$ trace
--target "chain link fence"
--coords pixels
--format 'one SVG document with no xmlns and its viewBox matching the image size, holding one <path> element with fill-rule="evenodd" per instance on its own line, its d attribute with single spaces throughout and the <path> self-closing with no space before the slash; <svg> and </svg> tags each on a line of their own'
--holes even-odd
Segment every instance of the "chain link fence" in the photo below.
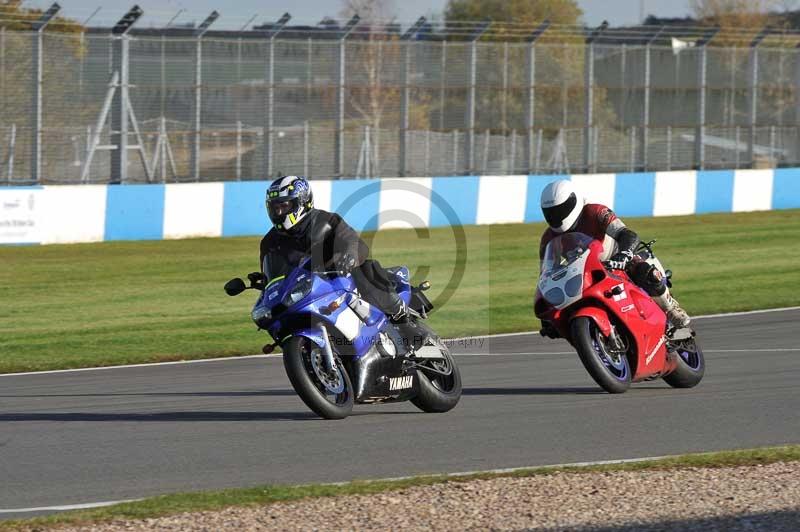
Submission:
<svg viewBox="0 0 800 532">
<path fill-rule="evenodd" d="M 96 30 L 80 33 L 10 31 L 0 27 L 0 184 L 51 183 L 179 182 L 266 179 L 281 174 L 303 174 L 315 178 L 643 171 L 759 167 L 800 164 L 800 99 L 800 50 L 787 47 L 674 46 L 657 44 L 568 41 L 496 42 L 403 39 L 378 35 L 353 39 L 246 32 L 195 36 L 143 31 L 120 37 Z M 41 48 L 41 69 L 35 59 Z"/>
</svg>

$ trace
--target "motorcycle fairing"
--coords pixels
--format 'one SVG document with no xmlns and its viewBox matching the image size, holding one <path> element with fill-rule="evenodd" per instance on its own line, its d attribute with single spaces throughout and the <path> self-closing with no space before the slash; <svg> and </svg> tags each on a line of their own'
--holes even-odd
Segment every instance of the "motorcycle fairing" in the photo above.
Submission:
<svg viewBox="0 0 800 532">
<path fill-rule="evenodd" d="M 418 394 L 419 388 L 417 371 L 412 368 L 407 369 L 407 360 L 404 356 L 389 357 L 381 355 L 377 347 L 373 345 L 370 350 L 362 356 L 352 360 L 350 372 L 355 389 L 355 401 L 360 402 L 382 402 L 406 400 Z"/>
<path fill-rule="evenodd" d="M 541 275 L 538 285 L 538 290 L 547 301 L 557 309 L 562 309 L 580 300 L 583 295 L 583 277 L 585 266 L 591 252 L 590 249 L 586 249 L 567 264 L 550 270 Z"/>
<path fill-rule="evenodd" d="M 593 308 L 603 313 L 610 313 L 617 318 L 617 322 L 627 329 L 635 344 L 636 360 L 631 360 L 633 368 L 632 381 L 643 380 L 657 374 L 662 374 L 669 370 L 667 366 L 665 341 L 663 341 L 666 324 L 666 316 L 647 294 L 627 279 L 624 283 L 624 290 L 620 295 L 625 296 L 617 300 L 607 296 L 611 289 L 620 284 L 617 280 L 608 279 L 589 288 L 586 296 L 604 304 Z"/>
</svg>

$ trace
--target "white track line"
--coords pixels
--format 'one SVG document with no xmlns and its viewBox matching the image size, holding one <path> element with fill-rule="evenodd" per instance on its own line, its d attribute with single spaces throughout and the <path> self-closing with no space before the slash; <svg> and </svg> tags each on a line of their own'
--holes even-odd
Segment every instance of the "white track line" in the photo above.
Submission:
<svg viewBox="0 0 800 532">
<path fill-rule="evenodd" d="M 73 372 L 98 371 L 105 370 L 190 364 L 212 362 L 259 358 L 269 358 L 280 357 L 280 354 L 262 355 L 251 355 L 165 362 L 122 365 L 82 368 L 0 374 L 0 377 L 7 377 L 50 374 Z M 718 318 L 800 310 L 800 306 L 789 307 L 697 316 L 692 319 Z M 489 335 L 465 337 L 446 339 L 446 342 L 460 342 L 472 340 L 519 336 L 533 334 L 539 331 L 528 331 L 526 332 L 504 333 Z M 796 351 L 796 349 L 767 349 L 761 350 L 757 349 L 743 350 L 704 350 L 708 353 L 719 352 L 765 352 Z M 528 355 L 537 354 L 546 355 L 571 354 L 571 352 L 545 352 L 543 353 L 507 353 L 491 356 L 518 355 Z M 474 353 L 456 354 L 456 356 L 486 356 L 490 354 Z"/>
<path fill-rule="evenodd" d="M 511 356 L 569 355 L 574 355 L 576 351 L 563 351 L 559 352 L 522 352 L 500 353 L 454 353 L 453 355 L 457 357 L 486 356 L 496 357 Z M 800 352 L 800 348 L 759 348 L 757 349 L 704 349 L 703 352 L 708 354 L 711 353 L 762 353 L 785 352 Z"/>
<path fill-rule="evenodd" d="M 759 314 L 780 312 L 800 310 L 800 306 L 778 308 L 735 312 L 704 315 L 696 316 L 692 316 L 692 320 L 727 317 L 732 317 Z M 454 342 L 469 340 L 509 337 L 519 336 L 537 333 L 538 329 L 524 332 L 500 333 L 491 335 L 475 336 L 471 336 L 448 339 L 446 340 Z"/>
<path fill-rule="evenodd" d="M 63 511 L 87 509 L 111 506 L 113 505 L 139 501 L 143 499 L 128 499 L 124 500 L 96 502 L 70 505 L 61 505 L 41 507 L 10 509 L 0 509 L 0 514 L 28 513 L 50 511 Z"/>
<path fill-rule="evenodd" d="M 174 365 L 181 365 L 211 362 L 228 361 L 244 359 L 267 358 L 271 358 L 280 357 L 280 354 L 273 354 L 267 355 L 262 354 L 258 355 L 250 355 L 186 360 L 152 363 L 148 363 L 81 368 L 54 370 L 12 373 L 0 374 L 0 377 L 7 377 L 31 375 L 54 374 L 60 373 L 94 371 L 134 368 L 151 367 Z"/>
<path fill-rule="evenodd" d="M 724 313 L 705 315 L 695 317 L 692 319 L 702 319 L 726 317 L 741 316 L 759 314 L 779 312 L 787 311 L 800 310 L 800 306 L 792 306 L 794 307 L 789 307 L 748 311 L 744 311 L 729 313 Z"/>
</svg>

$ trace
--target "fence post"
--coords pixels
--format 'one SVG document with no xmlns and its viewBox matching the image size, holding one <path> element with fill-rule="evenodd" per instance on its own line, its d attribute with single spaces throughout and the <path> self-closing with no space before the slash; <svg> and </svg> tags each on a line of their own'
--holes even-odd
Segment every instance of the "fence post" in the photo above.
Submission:
<svg viewBox="0 0 800 532">
<path fill-rule="evenodd" d="M 236 152 L 235 167 L 236 177 L 237 181 L 241 181 L 242 159 L 242 124 L 241 120 L 236 120 L 236 131 L 235 144 Z"/>
<path fill-rule="evenodd" d="M 526 109 L 526 161 L 527 171 L 529 174 L 534 172 L 535 149 L 534 144 L 535 139 L 534 130 L 535 115 L 536 51 L 535 45 L 537 41 L 545 31 L 550 27 L 550 20 L 545 20 L 526 38 L 528 45 L 526 51 L 527 88 Z"/>
<path fill-rule="evenodd" d="M 15 149 L 16 139 L 16 123 L 12 123 L 10 131 L 8 151 L 7 162 L 7 182 L 9 186 L 13 180 L 14 168 Z"/>
<path fill-rule="evenodd" d="M 32 36 L 33 42 L 32 50 L 33 56 L 32 61 L 34 71 L 32 77 L 33 84 L 32 97 L 33 119 L 31 157 L 31 178 L 34 183 L 39 183 L 41 179 L 41 144 L 42 122 L 42 88 L 43 66 L 43 29 L 59 11 L 61 6 L 54 2 L 49 9 L 31 26 L 34 31 Z"/>
<path fill-rule="evenodd" d="M 309 125 L 309 121 L 305 120 L 303 124 L 303 174 L 306 178 L 310 177 L 309 168 L 309 144 L 310 136 Z"/>
<path fill-rule="evenodd" d="M 672 169 L 672 127 L 667 125 L 666 138 L 666 149 L 667 153 L 666 162 L 666 170 L 668 171 Z"/>
<path fill-rule="evenodd" d="M 337 104 L 336 126 L 334 160 L 334 173 L 336 177 L 341 178 L 344 174 L 344 133 L 345 111 L 345 77 L 346 55 L 346 42 L 347 38 L 359 22 L 360 18 L 358 15 L 354 15 L 348 22 L 339 34 L 338 39 L 338 69 L 337 92 L 336 100 Z"/>
<path fill-rule="evenodd" d="M 439 130 L 444 131 L 445 103 L 446 70 L 447 60 L 447 41 L 443 40 L 441 43 L 442 49 L 440 72 L 440 102 L 439 125 Z"/>
<path fill-rule="evenodd" d="M 749 129 L 748 133 L 747 152 L 747 158 L 748 164 L 752 166 L 755 162 L 754 155 L 754 148 L 756 137 L 757 109 L 758 100 L 759 56 L 759 46 L 763 39 L 769 35 L 771 29 L 768 25 L 760 31 L 750 43 L 748 59 L 749 65 L 748 92 L 748 112 L 747 116 Z"/>
<path fill-rule="evenodd" d="M 490 21 L 484 21 L 476 27 L 470 37 L 467 82 L 466 123 L 467 132 L 466 151 L 466 173 L 470 174 L 474 173 L 475 143 L 476 86 L 477 50 L 477 41 L 488 29 L 491 23 Z"/>
<path fill-rule="evenodd" d="M 194 33 L 196 40 L 196 56 L 195 60 L 194 113 L 193 135 L 191 164 L 192 170 L 192 175 L 195 181 L 199 181 L 200 177 L 201 126 L 202 96 L 202 40 L 203 36 L 210 26 L 219 16 L 218 11 L 213 11 L 198 27 Z"/>
<path fill-rule="evenodd" d="M 584 80 L 585 87 L 584 100 L 583 159 L 583 166 L 586 172 L 591 172 L 594 164 L 592 156 L 594 118 L 593 114 L 594 78 L 594 42 L 597 38 L 608 26 L 608 22 L 603 20 L 603 23 L 591 32 L 586 38 L 585 43 Z"/>
<path fill-rule="evenodd" d="M 644 101 L 643 118 L 641 140 L 642 166 L 643 170 L 647 171 L 649 164 L 648 154 L 650 119 L 651 91 L 652 45 L 662 34 L 666 28 L 663 25 L 645 45 L 644 91 Z"/>
<path fill-rule="evenodd" d="M 776 149 L 776 128 L 773 124 L 770 128 L 770 158 L 769 163 L 771 168 L 775 168 L 777 166 L 776 163 L 775 153 Z"/>
<path fill-rule="evenodd" d="M 5 96 L 5 80 L 6 76 L 5 59 L 5 26 L 0 27 L 0 108 L 4 112 L 6 103 Z"/>
<path fill-rule="evenodd" d="M 740 148 L 739 150 L 741 139 L 741 128 L 737 125 L 735 128 L 735 141 L 736 145 L 735 154 L 735 168 L 739 170 L 740 164 Z"/>
<path fill-rule="evenodd" d="M 517 135 L 516 133 L 516 129 L 512 129 L 511 133 L 510 146 L 510 155 L 509 157 L 511 161 L 510 172 L 511 176 L 516 174 L 516 145 L 517 141 L 516 139 Z"/>
<path fill-rule="evenodd" d="M 483 171 L 482 169 L 483 174 L 487 174 L 488 168 L 489 150 L 491 137 L 490 136 L 490 130 L 486 129 L 484 136 L 484 145 L 482 165 Z"/>
<path fill-rule="evenodd" d="M 541 156 L 543 140 L 543 130 L 540 128 L 537 133 L 536 150 L 534 174 L 538 174 L 540 170 Z"/>
<path fill-rule="evenodd" d="M 110 184 L 118 184 L 127 182 L 127 155 L 128 111 L 129 41 L 128 32 L 136 21 L 140 18 L 143 12 L 137 5 L 130 10 L 119 20 L 112 30 L 112 55 L 111 70 L 119 75 L 112 75 L 112 83 L 116 80 L 118 84 L 113 94 L 110 129 L 111 133 L 110 144 L 114 147 L 111 152 Z M 101 122 L 95 130 L 95 135 L 99 138 L 102 127 Z M 88 171 L 88 158 L 85 169 Z"/>
<path fill-rule="evenodd" d="M 697 169 L 702 170 L 705 168 L 705 144 L 706 122 L 706 109 L 707 65 L 707 45 L 719 31 L 719 28 L 714 28 L 706 32 L 703 37 L 696 42 L 696 47 L 699 48 L 700 57 L 698 63 L 697 82 L 699 94 L 698 105 L 698 117 L 695 136 L 695 165 Z"/>
<path fill-rule="evenodd" d="M 425 146 L 424 169 L 424 176 L 431 176 L 430 169 L 430 153 L 431 133 L 430 129 L 426 129 L 425 136 Z"/>
<path fill-rule="evenodd" d="M 458 175 L 458 130 L 453 130 L 452 137 L 453 135 L 453 175 Z"/>
<path fill-rule="evenodd" d="M 410 42 L 416 35 L 426 21 L 425 17 L 420 17 L 415 24 L 406 31 L 401 38 L 402 55 L 401 80 L 402 91 L 400 105 L 400 124 L 398 154 L 399 160 L 399 176 L 405 176 L 407 172 L 407 137 L 409 125 L 409 112 L 410 98 L 409 75 L 412 48 Z"/>
<path fill-rule="evenodd" d="M 267 40 L 267 64 L 265 76 L 266 82 L 264 118 L 263 151 L 264 160 L 263 165 L 265 177 L 270 179 L 273 175 L 274 105 L 274 39 L 292 17 L 286 12 L 272 27 L 269 32 Z"/>
<path fill-rule="evenodd" d="M 504 41 L 503 46 L 502 75 L 502 90 L 501 113 L 500 128 L 504 137 L 508 129 L 508 96 L 509 74 L 508 69 L 509 57 L 509 41 Z"/>
</svg>

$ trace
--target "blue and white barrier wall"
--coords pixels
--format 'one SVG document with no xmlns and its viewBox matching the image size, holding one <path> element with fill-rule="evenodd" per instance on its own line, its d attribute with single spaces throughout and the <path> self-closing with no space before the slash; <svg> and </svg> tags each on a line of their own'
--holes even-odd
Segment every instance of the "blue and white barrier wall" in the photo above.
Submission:
<svg viewBox="0 0 800 532">
<path fill-rule="evenodd" d="M 735 212 L 800 208 L 800 169 L 659 172 L 655 173 L 574 175 L 570 176 L 474 176 L 330 181 L 316 180 L 312 182 L 316 206 L 338 212 L 357 230 L 399 227 L 432 227 L 454 225 L 536 222 L 542 221 L 538 198 L 544 186 L 555 179 L 566 178 L 576 183 L 590 201 L 608 205 L 621 216 L 664 216 L 714 212 Z M 268 181 L 148 185 L 9 187 L 0 189 L 0 244 L 32 244 L 259 235 L 269 229 L 263 200 Z"/>
</svg>

